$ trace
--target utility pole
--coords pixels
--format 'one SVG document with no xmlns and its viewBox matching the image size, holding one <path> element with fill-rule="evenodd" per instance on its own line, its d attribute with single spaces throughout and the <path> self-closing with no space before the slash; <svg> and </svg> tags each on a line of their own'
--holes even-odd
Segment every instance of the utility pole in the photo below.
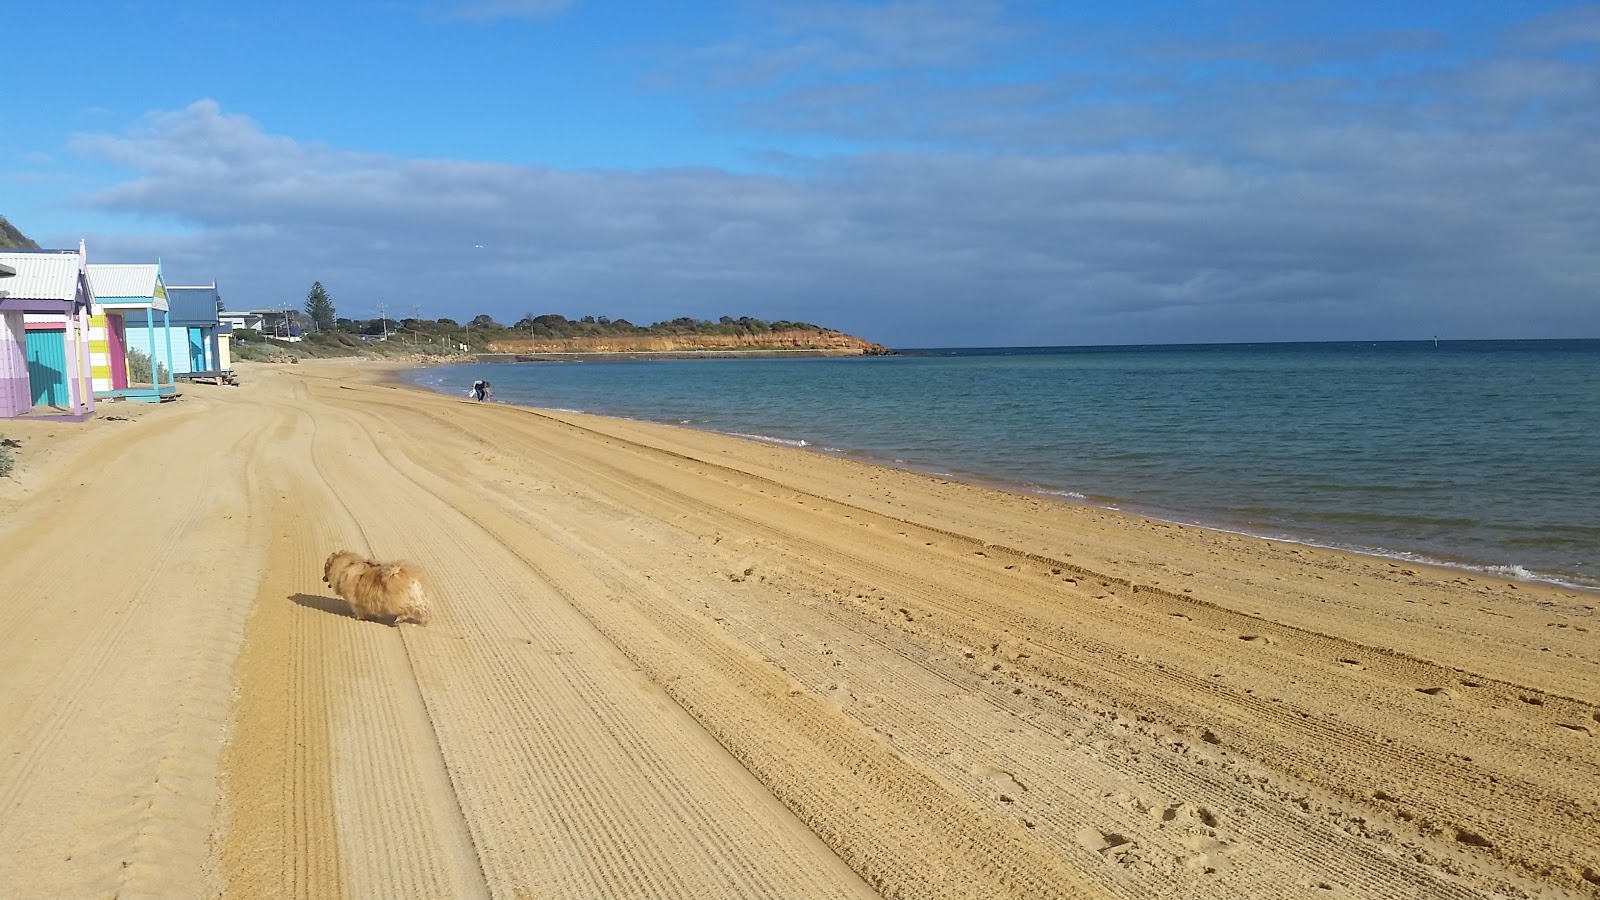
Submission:
<svg viewBox="0 0 1600 900">
<path fill-rule="evenodd" d="M 413 322 L 420 322 L 420 304 L 415 304 L 414 309 Z M 417 330 L 414 326 L 413 331 L 413 343 L 415 347 L 417 343 Z"/>
<path fill-rule="evenodd" d="M 386 304 L 381 302 L 377 304 L 380 314 L 380 319 L 382 328 L 383 340 L 387 341 L 388 335 L 386 313 Z"/>
</svg>

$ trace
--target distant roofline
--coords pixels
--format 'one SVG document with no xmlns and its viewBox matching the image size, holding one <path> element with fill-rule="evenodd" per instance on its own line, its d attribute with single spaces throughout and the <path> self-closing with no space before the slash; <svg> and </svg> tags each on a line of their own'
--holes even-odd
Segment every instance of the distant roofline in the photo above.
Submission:
<svg viewBox="0 0 1600 900">
<path fill-rule="evenodd" d="M 166 285 L 168 290 L 216 289 L 216 285 L 214 281 L 212 284 L 198 285 Z"/>
</svg>

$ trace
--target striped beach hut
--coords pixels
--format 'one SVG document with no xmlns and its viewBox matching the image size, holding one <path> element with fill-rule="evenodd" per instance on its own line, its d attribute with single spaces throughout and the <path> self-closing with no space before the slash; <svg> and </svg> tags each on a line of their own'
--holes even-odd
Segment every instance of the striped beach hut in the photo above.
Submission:
<svg viewBox="0 0 1600 900">
<path fill-rule="evenodd" d="M 94 308 L 94 295 L 87 274 L 86 251 L 81 241 L 78 250 L 0 251 L 0 267 L 16 273 L 0 281 L 0 418 L 11 418 L 49 409 L 65 418 L 79 422 L 95 410 L 90 371 L 89 320 Z"/>
<path fill-rule="evenodd" d="M 121 319 L 119 328 L 108 321 L 105 329 L 107 360 L 102 387 L 96 388 L 102 398 L 119 397 L 157 403 L 163 398 L 175 396 L 176 347 L 171 327 L 168 294 L 158 264 L 91 264 L 87 268 L 97 305 L 104 311 Z M 125 362 L 122 367 L 122 387 L 116 387 L 116 367 L 112 363 L 114 355 L 133 350 L 144 353 L 151 360 L 152 384 L 133 384 Z"/>
</svg>

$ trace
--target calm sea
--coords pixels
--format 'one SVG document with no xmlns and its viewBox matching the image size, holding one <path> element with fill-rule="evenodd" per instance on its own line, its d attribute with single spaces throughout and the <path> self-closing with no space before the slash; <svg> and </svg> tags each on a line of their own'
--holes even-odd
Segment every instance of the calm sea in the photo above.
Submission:
<svg viewBox="0 0 1600 900">
<path fill-rule="evenodd" d="M 1600 588 L 1600 340 L 1561 341 L 1332 343 L 924 350 L 883 358 L 586 362 L 451 366 L 417 371 L 415 383 L 460 395 L 479 377 L 491 379 L 497 401 L 642 419 L 720 431 L 967 478 L 996 481 L 1061 498 L 1254 534 Z"/>
</svg>

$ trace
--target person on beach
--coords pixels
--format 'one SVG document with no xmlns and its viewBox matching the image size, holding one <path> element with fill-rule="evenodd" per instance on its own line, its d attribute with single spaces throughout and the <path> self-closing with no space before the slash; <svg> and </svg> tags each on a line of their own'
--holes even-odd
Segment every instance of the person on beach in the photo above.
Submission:
<svg viewBox="0 0 1600 900">
<path fill-rule="evenodd" d="M 487 383 L 482 380 L 474 380 L 469 394 L 477 401 L 481 402 L 485 400 L 487 395 Z"/>
<path fill-rule="evenodd" d="M 482 386 L 482 394 L 480 398 L 481 400 L 486 402 L 490 400 L 492 396 L 492 389 L 490 383 L 486 380 L 481 382 Z"/>
</svg>

